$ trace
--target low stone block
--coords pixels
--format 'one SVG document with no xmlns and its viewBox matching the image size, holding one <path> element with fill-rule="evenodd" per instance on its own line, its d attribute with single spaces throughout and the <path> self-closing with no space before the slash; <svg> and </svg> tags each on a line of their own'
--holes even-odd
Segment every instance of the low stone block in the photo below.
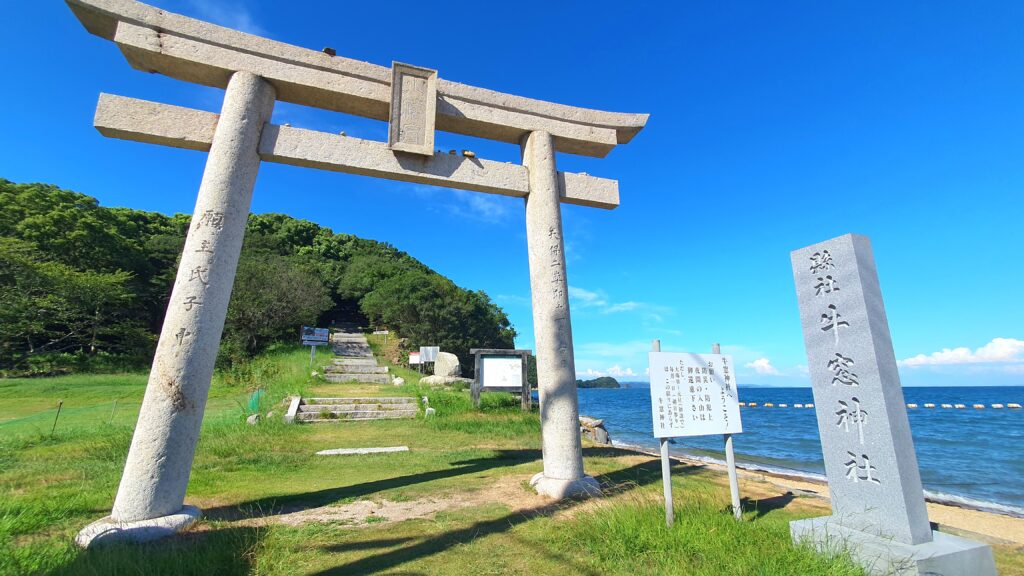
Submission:
<svg viewBox="0 0 1024 576">
<path fill-rule="evenodd" d="M 472 379 L 457 377 L 427 376 L 420 379 L 420 384 L 431 386 L 438 385 L 448 385 L 460 382 L 468 384 L 472 384 Z"/>
<path fill-rule="evenodd" d="M 406 446 L 397 446 L 395 447 L 382 447 L 360 448 L 332 449 L 319 451 L 315 454 L 323 456 L 348 455 L 360 455 L 382 453 L 407 452 L 410 449 Z"/>
<path fill-rule="evenodd" d="M 806 542 L 826 554 L 847 553 L 870 574 L 902 576 L 921 575 L 966 576 L 997 576 L 992 549 L 987 545 L 937 531 L 932 531 L 932 541 L 915 545 L 903 544 L 892 539 L 845 527 L 835 516 L 828 516 L 790 522 L 792 539 L 796 542 Z"/>
</svg>

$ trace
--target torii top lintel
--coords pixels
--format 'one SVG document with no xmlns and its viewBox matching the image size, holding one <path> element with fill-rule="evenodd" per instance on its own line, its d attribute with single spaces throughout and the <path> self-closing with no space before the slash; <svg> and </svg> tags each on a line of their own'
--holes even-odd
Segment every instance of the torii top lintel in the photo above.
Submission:
<svg viewBox="0 0 1024 576">
<path fill-rule="evenodd" d="M 190 82 L 224 88 L 233 72 L 243 70 L 262 76 L 274 86 L 279 100 L 388 121 L 392 93 L 390 68 L 311 50 L 230 29 L 165 11 L 133 0 L 67 0 L 68 4 L 89 32 L 115 42 L 133 67 Z M 443 80 L 437 80 L 435 129 L 518 144 L 528 132 L 545 131 L 552 134 L 557 151 L 604 158 L 616 144 L 628 143 L 644 126 L 649 115 L 599 111 L 527 98 Z"/>
</svg>

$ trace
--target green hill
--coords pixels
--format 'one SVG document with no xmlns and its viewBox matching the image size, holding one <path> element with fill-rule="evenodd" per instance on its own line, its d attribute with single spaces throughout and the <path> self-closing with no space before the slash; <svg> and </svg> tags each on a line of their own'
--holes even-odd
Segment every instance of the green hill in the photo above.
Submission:
<svg viewBox="0 0 1024 576">
<path fill-rule="evenodd" d="M 614 377 L 600 377 L 588 380 L 577 379 L 576 383 L 578 388 L 620 388 L 620 384 Z"/>
<path fill-rule="evenodd" d="M 124 208 L 105 208 L 94 198 L 47 184 L 17 184 L 0 178 L 0 314 L 0 375 L 49 373 L 96 369 L 116 369 L 147 366 L 152 354 L 176 273 L 177 262 L 191 218 L 186 214 L 167 215 Z M 484 292 L 463 289 L 391 244 L 364 239 L 281 214 L 251 215 L 225 326 L 220 362 L 231 362 L 253 356 L 275 341 L 295 339 L 299 325 L 347 321 L 388 327 L 412 347 L 435 344 L 467 361 L 470 347 L 512 348 L 515 332 L 506 315 Z"/>
</svg>

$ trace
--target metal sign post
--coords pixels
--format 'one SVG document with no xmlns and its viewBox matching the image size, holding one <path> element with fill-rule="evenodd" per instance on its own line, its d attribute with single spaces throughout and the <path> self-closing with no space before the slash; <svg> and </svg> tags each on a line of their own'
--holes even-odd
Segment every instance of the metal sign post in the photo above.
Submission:
<svg viewBox="0 0 1024 576">
<path fill-rule="evenodd" d="M 669 454 L 669 437 L 660 437 L 660 449 L 661 465 L 663 480 L 663 486 L 665 502 L 665 512 L 666 526 L 671 527 L 674 523 L 674 517 L 673 498 L 671 480 L 671 464 Z M 660 340 L 655 339 L 652 343 L 652 352 L 661 352 Z"/>
<path fill-rule="evenodd" d="M 723 434 L 727 469 L 730 487 L 733 514 L 736 520 L 742 520 L 742 512 L 733 444 L 732 434 Z M 720 354 L 720 345 L 714 342 L 712 349 L 712 354 Z"/>
<path fill-rule="evenodd" d="M 330 333 L 329 329 L 303 326 L 300 332 L 300 337 L 302 345 L 311 347 L 310 368 L 311 372 L 314 366 L 317 346 L 322 345 L 327 345 L 330 340 Z"/>
</svg>

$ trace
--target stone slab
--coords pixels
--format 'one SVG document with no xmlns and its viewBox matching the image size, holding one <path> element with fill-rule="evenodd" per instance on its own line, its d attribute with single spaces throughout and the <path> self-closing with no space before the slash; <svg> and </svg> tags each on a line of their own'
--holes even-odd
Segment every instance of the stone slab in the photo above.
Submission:
<svg viewBox="0 0 1024 576">
<path fill-rule="evenodd" d="M 408 452 L 409 448 L 406 446 L 399 446 L 395 447 L 360 448 L 332 449 L 319 451 L 315 454 L 324 456 L 347 455 L 359 455 L 383 453 Z"/>
<path fill-rule="evenodd" d="M 397 62 L 393 62 L 392 67 L 388 147 L 393 150 L 427 156 L 433 155 L 435 121 L 437 97 L 437 71 Z"/>
<path fill-rule="evenodd" d="M 261 160 L 290 165 L 524 198 L 529 194 L 529 170 L 520 165 L 452 155 L 445 153 L 422 158 L 397 156 L 384 143 L 311 130 L 268 124 L 264 128 L 259 150 Z M 208 112 L 108 94 L 101 94 L 94 118 L 94 125 L 104 136 L 195 150 L 208 150 L 219 115 Z M 608 209 L 619 206 L 618 181 L 581 174 L 557 172 L 556 181 L 562 203 Z M 332 340 L 340 341 L 336 334 Z"/>
<path fill-rule="evenodd" d="M 82 548 L 90 548 L 109 544 L 126 542 L 139 543 L 148 542 L 167 537 L 183 531 L 192 526 L 201 516 L 200 508 L 185 505 L 178 513 L 146 520 L 126 522 L 119 522 L 107 517 L 101 519 L 83 528 L 75 538 L 75 543 Z"/>
<path fill-rule="evenodd" d="M 869 240 L 863 236 L 849 234 L 793 251 L 791 257 L 816 411 L 825 467 L 832 499 L 833 514 L 852 529 L 881 533 L 903 544 L 922 544 L 931 537 L 918 465 L 877 272 Z"/>
<path fill-rule="evenodd" d="M 294 422 L 297 414 L 302 403 L 301 397 L 297 396 L 291 396 L 289 403 L 289 407 L 283 419 L 285 423 L 290 423 Z"/>
<path fill-rule="evenodd" d="M 68 0 L 69 6 L 89 32 L 115 42 L 134 68 L 208 86 L 225 87 L 232 71 L 245 70 L 267 79 L 274 85 L 280 100 L 387 121 L 391 96 L 391 68 L 324 53 L 225 28 L 127 0 Z M 555 136 L 557 151 L 603 157 L 618 144 L 629 142 L 645 125 L 649 115 L 607 112 L 542 101 L 443 80 L 437 82 L 436 129 L 518 144 L 528 132 L 545 131 Z"/>
<path fill-rule="evenodd" d="M 913 545 L 896 542 L 891 538 L 859 531 L 845 526 L 833 517 L 829 516 L 795 521 L 790 524 L 792 539 L 797 542 L 805 542 L 826 553 L 849 553 L 869 574 L 902 576 L 921 575 L 962 576 L 997 576 L 993 554 L 990 546 L 934 530 L 929 542 Z"/>
</svg>

